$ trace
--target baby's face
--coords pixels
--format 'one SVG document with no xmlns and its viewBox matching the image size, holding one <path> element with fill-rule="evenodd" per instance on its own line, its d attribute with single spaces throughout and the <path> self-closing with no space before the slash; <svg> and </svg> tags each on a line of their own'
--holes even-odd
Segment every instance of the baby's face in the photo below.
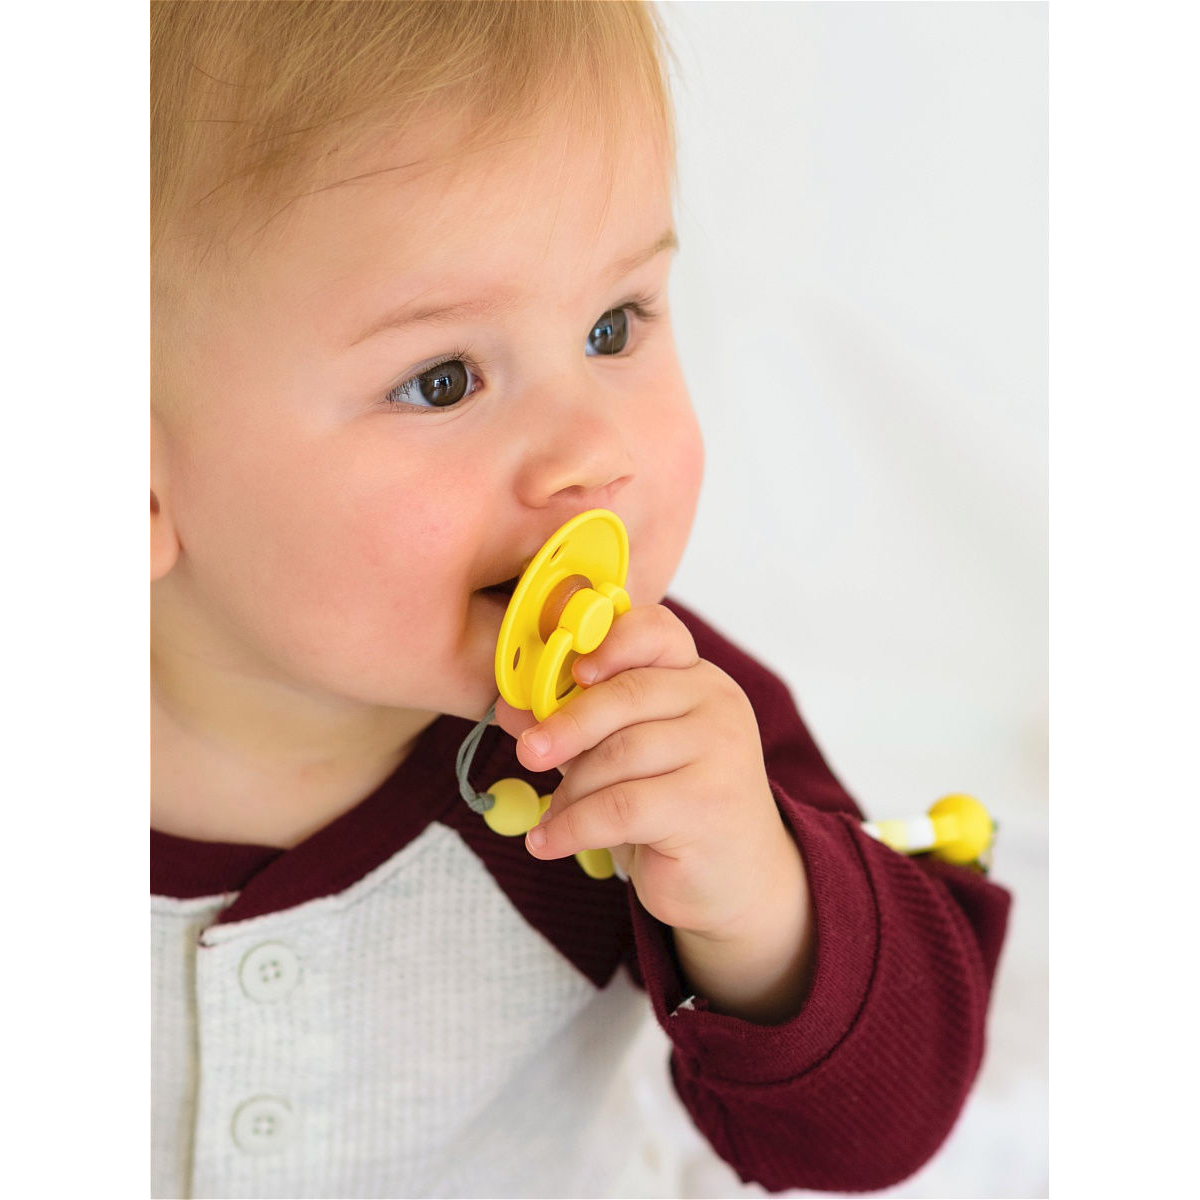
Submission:
<svg viewBox="0 0 1200 1200">
<path fill-rule="evenodd" d="M 179 559 L 161 586 L 162 607 L 175 613 L 155 624 L 212 664 L 322 696 L 476 718 L 495 696 L 492 658 L 506 597 L 488 589 L 512 578 L 563 520 L 597 505 L 615 510 L 629 529 L 631 548 L 629 590 L 636 605 L 660 600 L 679 562 L 693 518 L 703 468 L 701 443 L 674 347 L 667 309 L 672 217 L 666 163 L 634 130 L 609 175 L 586 140 L 551 131 L 473 153 L 451 168 L 391 169 L 440 148 L 436 130 L 425 145 L 384 145 L 338 173 L 362 178 L 294 202 L 275 233 L 246 257 L 224 286 L 198 276 L 178 312 L 159 305 L 154 330 L 155 479 L 182 543 Z"/>
</svg>

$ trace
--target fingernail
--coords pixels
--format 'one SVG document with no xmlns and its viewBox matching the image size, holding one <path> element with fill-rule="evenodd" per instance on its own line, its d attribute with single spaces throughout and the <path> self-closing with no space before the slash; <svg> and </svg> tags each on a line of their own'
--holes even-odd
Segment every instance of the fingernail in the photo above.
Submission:
<svg viewBox="0 0 1200 1200">
<path fill-rule="evenodd" d="M 550 747 L 550 739 L 545 733 L 537 729 L 528 730 L 522 735 L 527 747 L 539 755 L 544 755 Z"/>
<path fill-rule="evenodd" d="M 531 849 L 542 849 L 545 845 L 547 841 L 547 835 L 544 829 L 540 827 L 535 827 L 527 833 L 527 843 Z"/>
<path fill-rule="evenodd" d="M 594 663 L 588 662 L 582 662 L 577 665 L 575 672 L 577 680 L 582 683 L 592 683 L 595 679 L 597 675 L 597 669 Z"/>
</svg>

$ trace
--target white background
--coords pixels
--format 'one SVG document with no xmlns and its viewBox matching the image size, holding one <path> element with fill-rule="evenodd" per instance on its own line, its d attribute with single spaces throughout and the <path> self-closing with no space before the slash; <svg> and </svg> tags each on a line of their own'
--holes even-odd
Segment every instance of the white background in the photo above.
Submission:
<svg viewBox="0 0 1200 1200">
<path fill-rule="evenodd" d="M 959 1126 L 938 1158 L 892 1196 L 1045 1196 L 1047 1192 L 1048 901 L 1047 872 L 1047 7 L 1041 4 L 673 3 L 662 5 L 678 61 L 680 247 L 671 297 L 681 358 L 706 436 L 709 463 L 693 540 L 671 591 L 784 676 L 833 768 L 871 817 L 921 813 L 943 793 L 966 790 L 982 798 L 1002 824 L 993 873 L 1016 897 L 994 999 L 987 1062 Z M 732 1174 L 697 1167 L 693 1195 L 733 1195 Z"/>
</svg>

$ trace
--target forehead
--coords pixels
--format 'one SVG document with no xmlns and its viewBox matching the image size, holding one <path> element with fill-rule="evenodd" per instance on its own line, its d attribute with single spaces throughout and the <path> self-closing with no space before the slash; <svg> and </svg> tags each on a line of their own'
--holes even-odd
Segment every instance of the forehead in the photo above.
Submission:
<svg viewBox="0 0 1200 1200">
<path fill-rule="evenodd" d="M 299 291 L 316 298 L 331 289 L 344 292 L 406 285 L 404 299 L 418 298 L 420 292 L 469 287 L 521 288 L 539 279 L 566 286 L 640 250 L 662 234 L 671 223 L 671 171 L 666 147 L 646 126 L 607 139 L 590 135 L 568 120 L 558 119 L 519 129 L 487 145 L 464 148 L 459 130 L 450 121 L 429 124 L 417 134 L 386 138 L 332 163 L 327 177 L 286 206 L 249 256 L 249 265 L 286 279 Z"/>
</svg>

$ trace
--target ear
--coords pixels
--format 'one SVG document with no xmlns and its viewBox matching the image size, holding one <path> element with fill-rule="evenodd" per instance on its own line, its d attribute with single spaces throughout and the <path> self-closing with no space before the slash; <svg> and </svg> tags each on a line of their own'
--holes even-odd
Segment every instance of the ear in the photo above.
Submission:
<svg viewBox="0 0 1200 1200">
<path fill-rule="evenodd" d="M 171 510 L 169 485 L 167 480 L 166 459 L 161 431 L 156 420 L 152 419 L 151 475 L 151 582 L 157 581 L 167 575 L 176 563 L 181 547 Z"/>
</svg>

